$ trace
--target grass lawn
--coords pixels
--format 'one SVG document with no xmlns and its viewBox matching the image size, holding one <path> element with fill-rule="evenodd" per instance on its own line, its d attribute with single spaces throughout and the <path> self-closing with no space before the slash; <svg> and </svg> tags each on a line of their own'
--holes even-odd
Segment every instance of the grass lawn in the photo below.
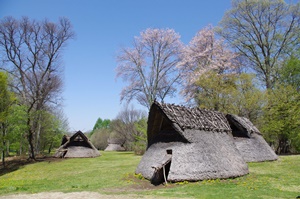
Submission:
<svg viewBox="0 0 300 199">
<path fill-rule="evenodd" d="M 278 161 L 259 163 L 249 163 L 250 174 L 246 176 L 234 179 L 222 180 L 209 180 L 191 183 L 185 182 L 170 184 L 166 186 L 161 185 L 156 187 L 152 185 L 148 181 L 133 175 L 141 156 L 136 156 L 129 152 L 105 152 L 101 151 L 102 156 L 96 158 L 74 159 L 62 159 L 39 162 L 22 166 L 16 170 L 8 173 L 1 172 L 0 179 L 0 195 L 20 193 L 31 193 L 61 191 L 65 192 L 92 191 L 107 194 L 134 194 L 142 196 L 147 195 L 162 196 L 178 198 L 180 197 L 187 198 L 264 198 L 268 199 L 273 198 L 295 198 L 300 195 L 300 155 L 294 156 L 281 156 Z"/>
</svg>

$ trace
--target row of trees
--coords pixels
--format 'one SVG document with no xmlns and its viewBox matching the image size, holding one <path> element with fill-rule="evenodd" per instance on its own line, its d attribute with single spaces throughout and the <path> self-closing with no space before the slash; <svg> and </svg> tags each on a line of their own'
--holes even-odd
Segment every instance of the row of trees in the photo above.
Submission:
<svg viewBox="0 0 300 199">
<path fill-rule="evenodd" d="M 146 148 L 147 139 L 146 138 L 147 120 L 145 112 L 136 109 L 132 106 L 125 106 L 118 114 L 116 118 L 112 120 L 99 118 L 96 122 L 92 131 L 89 136 L 94 146 L 100 150 L 104 150 L 108 145 L 110 141 L 116 142 L 121 145 L 125 148 L 125 150 L 133 151 L 137 154 L 143 154 Z"/>
<path fill-rule="evenodd" d="M 155 99 L 163 102 L 168 97 L 172 97 L 179 91 L 185 98 L 187 103 L 192 103 L 198 106 L 215 110 L 247 117 L 259 127 L 268 141 L 275 147 L 277 153 L 285 153 L 299 150 L 300 135 L 299 130 L 299 102 L 300 67 L 299 63 L 300 53 L 299 49 L 300 39 L 300 3 L 290 4 L 280 0 L 233 0 L 231 8 L 224 16 L 218 27 L 208 26 L 198 32 L 187 46 L 180 41 L 180 35 L 171 29 L 147 29 L 134 39 L 132 47 L 122 49 L 118 57 L 117 76 L 129 84 L 121 91 L 121 99 L 129 102 L 134 99 L 142 105 L 149 108 Z"/>
<path fill-rule="evenodd" d="M 29 158 L 35 159 L 35 154 L 43 150 L 47 144 L 50 151 L 53 146 L 55 141 L 57 142 L 56 135 L 61 133 L 65 126 L 65 120 L 62 116 L 59 106 L 61 104 L 62 78 L 62 74 L 63 70 L 61 60 L 62 51 L 68 40 L 72 39 L 74 35 L 70 21 L 65 18 L 61 18 L 58 23 L 54 23 L 47 20 L 39 21 L 31 20 L 25 16 L 19 20 L 12 17 L 6 17 L 0 20 L 0 64 L 1 76 L 4 76 L 2 83 L 4 87 L 0 89 L 4 96 L 6 91 L 12 98 L 6 102 L 1 103 L 1 137 L 2 143 L 1 148 L 3 152 L 2 156 L 4 160 L 4 151 L 8 151 L 8 147 L 7 143 L 20 143 L 20 153 L 22 153 L 25 145 L 29 144 Z"/>
<path fill-rule="evenodd" d="M 280 0 L 232 0 L 232 7 L 224 16 L 218 27 L 208 26 L 198 32 L 189 44 L 185 45 L 180 40 L 180 35 L 171 29 L 147 29 L 134 39 L 132 47 L 122 49 L 118 57 L 117 76 L 129 84 L 121 92 L 121 99 L 129 102 L 134 99 L 149 109 L 154 100 L 165 101 L 167 97 L 173 97 L 179 92 L 183 95 L 188 103 L 193 103 L 198 106 L 236 114 L 250 118 L 261 130 L 269 142 L 274 145 L 278 154 L 300 150 L 299 117 L 300 55 L 299 51 L 300 31 L 300 3 L 288 4 Z M 63 17 L 56 23 L 45 20 L 41 21 L 31 20 L 25 17 L 20 20 L 10 17 L 6 17 L 0 20 L 0 138 L 0 142 L 2 161 L 12 147 L 20 153 L 28 152 L 30 158 L 35 160 L 35 154 L 59 144 L 61 132 L 65 131 L 66 123 L 59 108 L 61 101 L 63 67 L 61 63 L 61 55 L 68 41 L 75 37 L 70 21 Z M 123 139 L 125 147 L 129 150 L 146 147 L 146 119 L 143 113 L 127 107 L 112 121 L 104 120 L 95 125 L 91 139 L 100 140 L 94 137 L 101 135 L 113 139 Z M 98 146 L 103 150 L 104 142 Z M 108 139 L 100 139 L 106 143 Z"/>
</svg>

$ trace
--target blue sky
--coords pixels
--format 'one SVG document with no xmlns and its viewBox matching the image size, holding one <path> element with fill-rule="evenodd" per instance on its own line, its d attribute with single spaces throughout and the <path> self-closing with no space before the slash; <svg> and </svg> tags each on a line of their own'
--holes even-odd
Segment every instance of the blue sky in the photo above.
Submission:
<svg viewBox="0 0 300 199">
<path fill-rule="evenodd" d="M 85 131 L 92 129 L 98 117 L 104 119 L 114 119 L 123 106 L 120 102 L 120 92 L 125 83 L 120 79 L 115 79 L 116 57 L 118 50 L 122 47 L 129 47 L 135 36 L 139 36 L 140 32 L 148 28 L 171 28 L 181 35 L 181 39 L 186 45 L 198 31 L 210 24 L 216 26 L 223 16 L 226 10 L 230 9 L 230 0 L 111 0 L 0 0 L 0 17 L 11 16 L 18 18 L 25 16 L 38 20 L 48 19 L 55 22 L 62 16 L 69 18 L 73 25 L 76 36 L 75 40 L 70 41 L 63 54 L 63 63 L 65 68 L 64 77 L 64 90 L 63 94 L 64 98 L 64 112 L 69 121 L 70 131 L 80 130 Z M 183 100 L 179 97 L 165 102 L 174 102 L 179 103 Z M 144 109 L 134 102 L 133 103 L 138 109 Z"/>
</svg>

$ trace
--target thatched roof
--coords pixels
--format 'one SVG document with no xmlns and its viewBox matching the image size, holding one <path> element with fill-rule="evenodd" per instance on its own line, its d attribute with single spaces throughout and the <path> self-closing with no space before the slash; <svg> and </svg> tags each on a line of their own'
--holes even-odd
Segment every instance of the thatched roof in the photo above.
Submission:
<svg viewBox="0 0 300 199">
<path fill-rule="evenodd" d="M 235 137 L 234 140 L 236 146 L 243 158 L 246 162 L 256 162 L 269 161 L 273 161 L 278 159 L 278 157 L 273 150 L 264 139 L 261 135 L 256 134 L 252 134 L 251 138 L 247 138 Z"/>
<path fill-rule="evenodd" d="M 125 151 L 125 149 L 122 145 L 118 144 L 113 144 L 109 143 L 107 147 L 106 146 L 105 151 Z"/>
<path fill-rule="evenodd" d="M 61 145 L 63 145 L 71 138 L 67 135 L 63 135 L 63 136 L 62 140 Z"/>
<path fill-rule="evenodd" d="M 110 144 L 114 144 L 123 145 L 124 144 L 126 140 L 123 138 L 113 138 L 109 137 L 107 141 L 109 145 Z"/>
<path fill-rule="evenodd" d="M 123 145 L 125 143 L 125 139 L 124 138 L 110 137 L 109 137 L 107 141 L 108 142 L 108 146 L 105 149 L 105 151 L 125 151 L 125 147 L 124 149 Z"/>
<path fill-rule="evenodd" d="M 249 119 L 242 117 L 237 116 L 235 115 L 227 114 L 226 116 L 229 122 L 233 132 L 234 140 L 236 146 L 239 151 L 246 162 L 253 162 L 268 161 L 277 160 L 278 158 L 274 151 L 273 150 L 263 138 L 261 133 L 260 132 L 253 124 Z"/>
<path fill-rule="evenodd" d="M 234 143 L 230 126 L 224 114 L 218 112 L 167 104 L 161 104 L 155 101 L 150 109 L 148 121 L 148 128 L 147 132 L 148 138 L 148 148 L 138 166 L 135 173 L 140 173 L 146 178 L 151 180 L 155 183 L 159 182 L 161 174 L 161 168 L 165 168 L 167 175 L 167 180 L 172 181 L 194 181 L 207 179 L 226 178 L 241 176 L 248 173 L 248 169 L 247 165 L 241 156 Z M 172 152 L 171 159 L 168 163 L 169 158 L 164 158 L 170 149 Z"/>
<path fill-rule="evenodd" d="M 244 117 L 240 117 L 236 115 L 231 114 L 227 114 L 226 117 L 229 122 L 231 129 L 235 129 L 240 132 L 246 136 L 250 138 L 252 133 L 260 134 L 261 135 L 260 131 L 256 128 L 250 120 Z"/>
<path fill-rule="evenodd" d="M 95 157 L 100 156 L 99 152 L 88 139 L 80 130 L 70 137 L 66 136 L 63 136 L 62 143 L 62 144 L 59 148 L 54 156 L 57 157 Z"/>
<path fill-rule="evenodd" d="M 195 130 L 200 130 L 214 132 L 231 132 L 231 129 L 224 114 L 216 111 L 211 111 L 203 109 L 197 108 L 189 108 L 172 104 L 161 104 L 157 102 L 154 102 L 150 109 L 148 120 L 148 127 L 147 131 L 148 137 L 148 147 L 152 144 L 156 142 L 157 133 L 163 130 L 170 132 L 165 134 L 166 138 L 162 138 L 160 137 L 160 141 L 162 141 L 161 139 L 165 139 L 171 141 L 194 142 L 197 135 L 189 134 L 185 134 L 186 130 L 190 129 Z"/>
<path fill-rule="evenodd" d="M 203 130 L 208 131 L 223 132 L 227 132 L 231 131 L 230 127 L 228 123 L 224 114 L 219 112 L 204 109 L 196 108 L 188 108 L 184 106 L 175 105 L 173 104 L 169 104 L 154 102 L 151 109 L 159 109 L 165 114 L 168 119 L 174 123 L 178 124 L 178 125 L 182 130 L 186 129 Z M 151 110 L 154 111 L 156 110 Z"/>
</svg>

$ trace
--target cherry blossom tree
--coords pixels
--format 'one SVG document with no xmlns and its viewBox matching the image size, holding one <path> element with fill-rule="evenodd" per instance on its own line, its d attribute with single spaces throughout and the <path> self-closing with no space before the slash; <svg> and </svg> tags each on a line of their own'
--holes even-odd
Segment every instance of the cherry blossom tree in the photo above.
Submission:
<svg viewBox="0 0 300 199">
<path fill-rule="evenodd" d="M 178 65 L 178 68 L 180 68 L 182 74 L 183 84 L 183 88 L 182 93 L 188 102 L 189 101 L 194 98 L 198 87 L 196 83 L 199 79 L 199 77 L 209 71 L 213 71 L 219 74 L 223 74 L 237 68 L 239 64 L 238 59 L 238 55 L 231 51 L 223 40 L 216 37 L 213 27 L 209 25 L 198 32 L 190 42 L 184 49 L 182 55 L 182 59 Z"/>
<path fill-rule="evenodd" d="M 180 75 L 179 70 L 176 66 L 179 60 L 179 56 L 183 46 L 180 40 L 180 35 L 171 29 L 148 29 L 140 33 L 140 36 L 134 38 L 133 44 L 131 48 L 123 48 L 117 58 L 118 64 L 116 69 L 117 77 L 121 77 L 128 85 L 124 87 L 121 93 L 121 101 L 124 100 L 130 101 L 136 99 L 140 104 L 149 108 L 155 99 L 163 101 L 168 96 L 173 96 L 176 92 L 176 84 L 178 84 L 180 80 Z"/>
</svg>

